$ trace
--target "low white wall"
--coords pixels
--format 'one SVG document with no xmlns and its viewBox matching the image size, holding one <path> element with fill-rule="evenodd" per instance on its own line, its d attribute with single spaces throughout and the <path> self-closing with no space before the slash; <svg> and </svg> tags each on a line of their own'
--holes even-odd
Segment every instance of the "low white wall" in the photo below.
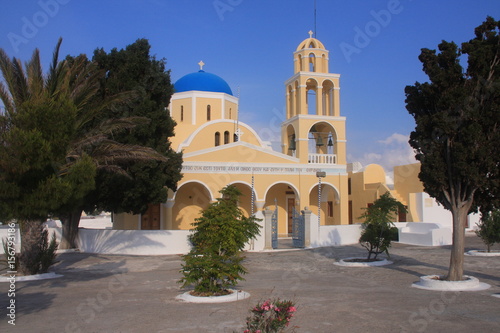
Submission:
<svg viewBox="0 0 500 333">
<path fill-rule="evenodd" d="M 361 224 L 355 224 L 351 225 L 334 225 L 320 226 L 319 230 L 319 234 L 317 239 L 311 241 L 311 247 L 331 246 L 335 246 L 355 244 L 359 243 L 359 239 L 361 232 Z"/>
<path fill-rule="evenodd" d="M 188 240 L 189 230 L 126 230 L 80 229 L 77 242 L 80 252 L 107 254 L 146 255 L 186 254 L 190 251 L 191 246 Z"/>
<path fill-rule="evenodd" d="M 425 246 L 440 246 L 452 244 L 452 230 L 448 227 L 444 227 L 438 223 L 414 222 L 409 222 L 406 227 L 399 229 L 399 243 Z"/>
<path fill-rule="evenodd" d="M 4 247 L 3 241 L 7 239 L 9 236 L 13 236 L 9 233 L 9 226 L 7 225 L 0 225 L 0 254 L 4 254 Z M 18 225 L 16 223 L 15 228 L 15 246 L 16 252 L 20 252 L 21 245 L 20 242 L 20 234 Z"/>
</svg>

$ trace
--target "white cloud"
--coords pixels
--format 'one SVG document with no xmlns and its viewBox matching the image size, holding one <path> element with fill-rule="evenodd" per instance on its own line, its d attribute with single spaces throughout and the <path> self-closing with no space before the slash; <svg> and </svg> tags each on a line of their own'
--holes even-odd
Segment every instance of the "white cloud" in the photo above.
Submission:
<svg viewBox="0 0 500 333">
<path fill-rule="evenodd" d="M 366 152 L 361 156 L 357 156 L 349 155 L 349 162 L 359 161 L 365 166 L 372 163 L 381 165 L 388 173 L 392 172 L 394 166 L 416 163 L 416 161 L 412 147 L 408 143 L 409 136 L 397 133 L 395 133 L 382 140 L 378 140 L 376 145 L 371 146 L 374 151 Z"/>
<path fill-rule="evenodd" d="M 392 135 L 387 138 L 383 140 L 380 140 L 377 142 L 388 145 L 395 143 L 393 144 L 400 144 L 407 143 L 409 139 L 409 137 L 405 135 L 397 133 L 393 133 Z"/>
</svg>

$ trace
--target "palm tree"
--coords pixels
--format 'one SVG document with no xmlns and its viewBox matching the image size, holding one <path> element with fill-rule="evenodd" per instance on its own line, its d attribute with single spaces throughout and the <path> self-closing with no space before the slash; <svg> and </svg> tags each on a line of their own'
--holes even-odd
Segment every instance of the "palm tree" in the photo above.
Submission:
<svg viewBox="0 0 500 333">
<path fill-rule="evenodd" d="M 46 77 L 43 73 L 38 48 L 34 52 L 32 58 L 27 62 L 24 70 L 20 60 L 15 58 L 10 60 L 4 51 L 0 48 L 0 68 L 5 84 L 0 82 L 0 97 L 5 107 L 5 117 L 1 116 L 0 127 L 8 128 L 14 125 L 8 122 L 13 119 L 26 104 L 38 105 L 43 104 L 50 106 L 57 102 L 63 105 L 62 109 L 67 110 L 68 116 L 64 127 L 66 136 L 52 150 L 63 151 L 49 162 L 53 176 L 60 180 L 68 179 L 80 185 L 77 191 L 66 193 L 66 197 L 57 204 L 47 207 L 47 213 L 58 213 L 63 223 L 63 236 L 60 248 L 75 248 L 75 239 L 81 214 L 83 210 L 83 196 L 93 189 L 96 172 L 100 170 L 127 175 L 127 171 L 123 166 L 134 161 L 148 160 L 167 161 L 166 157 L 153 149 L 137 145 L 129 145 L 118 143 L 112 139 L 113 133 L 130 129 L 149 120 L 145 118 L 135 117 L 102 120 L 100 116 L 120 103 L 125 103 L 134 98 L 134 94 L 130 92 L 108 97 L 104 99 L 98 96 L 100 80 L 105 77 L 105 73 L 83 55 L 70 59 L 59 61 L 58 57 L 62 39 L 59 39 L 54 52 L 50 68 Z M 94 172 L 87 172 L 87 178 L 80 178 L 80 171 L 94 168 Z M 39 216 L 34 225 L 39 226 L 47 216 Z M 46 134 L 55 135 L 63 129 L 58 129 L 53 133 Z M 2 176 L 2 165 L 0 165 L 0 181 Z M 22 215 L 13 217 L 23 219 Z"/>
</svg>

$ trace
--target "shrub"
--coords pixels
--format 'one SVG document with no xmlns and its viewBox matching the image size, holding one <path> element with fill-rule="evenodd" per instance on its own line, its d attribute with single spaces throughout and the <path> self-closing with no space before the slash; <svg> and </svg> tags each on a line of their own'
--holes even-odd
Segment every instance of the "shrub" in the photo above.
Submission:
<svg viewBox="0 0 500 333">
<path fill-rule="evenodd" d="M 267 300 L 261 303 L 259 303 L 251 310 L 252 316 L 247 317 L 245 333 L 267 333 L 282 332 L 289 324 L 291 319 L 296 311 L 295 303 L 293 301 L 276 299 L 278 300 Z"/>
<path fill-rule="evenodd" d="M 244 280 L 242 275 L 248 273 L 241 262 L 245 258 L 240 254 L 248 241 L 255 238 L 260 232 L 256 217 L 245 217 L 238 205 L 238 199 L 241 193 L 236 187 L 229 185 L 220 191 L 222 198 L 218 199 L 216 203 L 211 204 L 193 224 L 194 228 L 194 233 L 190 235 L 190 240 L 193 245 L 192 249 L 187 255 L 183 256 L 184 263 L 181 271 L 183 278 L 178 282 L 183 283 L 182 288 L 194 284 L 194 293 L 201 296 L 220 295 L 228 293 L 227 289 L 237 284 L 239 280 Z"/>
<path fill-rule="evenodd" d="M 359 218 L 364 218 L 365 220 L 362 225 L 363 229 L 359 241 L 362 246 L 368 250 L 368 261 L 372 260 L 372 255 L 374 255 L 373 260 L 376 260 L 378 255 L 385 252 L 389 257 L 389 249 L 391 245 L 391 241 L 397 237 L 398 230 L 391 221 L 392 217 L 400 211 L 406 211 L 406 207 L 402 203 L 391 197 L 389 192 L 386 192 L 375 201 L 374 204 L 365 209 L 365 213 Z"/>
<path fill-rule="evenodd" d="M 477 224 L 478 228 L 475 232 L 478 237 L 480 237 L 487 247 L 487 252 L 490 252 L 491 246 L 496 243 L 500 243 L 500 210 L 494 210 L 481 218 L 480 224 Z"/>
<path fill-rule="evenodd" d="M 25 237 L 22 244 L 22 251 L 20 255 L 16 255 L 17 266 L 23 275 L 33 275 L 47 272 L 49 267 L 53 264 L 56 256 L 57 245 L 55 234 L 53 234 L 50 243 L 48 239 L 48 231 L 40 224 L 32 225 L 28 227 L 25 233 Z"/>
</svg>

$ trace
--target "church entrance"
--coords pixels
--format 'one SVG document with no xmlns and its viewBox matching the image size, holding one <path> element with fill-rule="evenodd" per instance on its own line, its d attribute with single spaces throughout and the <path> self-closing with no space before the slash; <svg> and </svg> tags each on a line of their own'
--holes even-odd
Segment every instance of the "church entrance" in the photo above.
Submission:
<svg viewBox="0 0 500 333">
<path fill-rule="evenodd" d="M 141 216 L 141 230 L 159 230 L 160 228 L 160 204 L 149 204 L 148 207 L 147 211 Z"/>
</svg>

